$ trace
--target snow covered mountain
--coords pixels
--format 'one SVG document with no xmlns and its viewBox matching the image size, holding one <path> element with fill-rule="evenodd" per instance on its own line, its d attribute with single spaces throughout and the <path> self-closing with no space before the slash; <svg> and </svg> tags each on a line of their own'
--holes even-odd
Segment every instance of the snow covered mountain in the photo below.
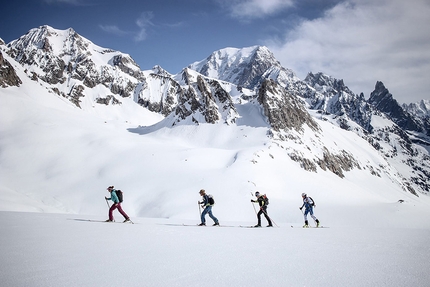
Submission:
<svg viewBox="0 0 430 287">
<path fill-rule="evenodd" d="M 181 211 L 169 209 L 170 204 L 186 205 L 185 199 L 203 186 L 220 191 L 220 197 L 241 199 L 252 187 L 271 190 L 280 201 L 294 198 L 293 191 L 284 192 L 286 186 L 295 187 L 295 191 L 314 191 L 324 182 L 321 197 L 332 189 L 338 195 L 348 189 L 359 195 L 369 191 L 375 196 L 392 199 L 404 196 L 421 197 L 430 191 L 430 162 L 428 141 L 423 134 L 428 134 L 428 114 L 410 106 L 410 113 L 404 107 L 384 104 L 392 99 L 382 83 L 378 83 L 369 100 L 352 92 L 342 81 L 321 73 L 311 73 L 303 80 L 281 65 L 266 47 L 256 46 L 242 49 L 228 48 L 217 51 L 204 60 L 191 64 L 174 76 L 158 66 L 143 72 L 129 55 L 97 46 L 71 29 L 57 30 L 47 25 L 31 30 L 20 38 L 0 47 L 0 95 L 2 99 L 1 116 L 2 152 L 0 187 L 6 193 L 37 201 L 28 204 L 47 210 L 47 206 L 73 212 L 92 212 L 102 207 L 94 207 L 95 195 L 83 194 L 69 202 L 68 191 L 98 189 L 114 179 L 127 189 L 133 190 L 131 212 L 143 216 L 168 217 L 193 213 L 186 207 Z M 20 152 L 31 155 L 36 165 L 27 165 Z M 416 126 L 404 124 L 404 117 L 395 111 L 404 113 Z M 227 209 L 233 205 L 226 204 L 224 212 L 237 216 L 236 212 Z M 75 168 L 85 161 L 86 168 Z M 59 182 L 67 192 L 58 189 Z M 27 168 L 17 167 L 17 162 Z"/>
</svg>

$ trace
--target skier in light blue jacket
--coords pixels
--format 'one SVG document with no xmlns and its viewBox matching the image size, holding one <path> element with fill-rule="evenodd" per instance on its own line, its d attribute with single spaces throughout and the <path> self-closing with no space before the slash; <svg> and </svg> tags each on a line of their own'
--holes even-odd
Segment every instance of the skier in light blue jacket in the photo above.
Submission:
<svg viewBox="0 0 430 287">
<path fill-rule="evenodd" d="M 301 211 L 304 206 L 305 208 L 304 217 L 305 223 L 304 228 L 308 228 L 309 227 L 307 218 L 307 214 L 309 213 L 311 217 L 315 220 L 316 224 L 316 228 L 320 226 L 320 222 L 319 221 L 316 217 L 313 212 L 313 207 L 316 205 L 311 197 L 308 197 L 306 193 L 302 193 L 303 203 L 303 205 L 299 208 Z"/>
</svg>

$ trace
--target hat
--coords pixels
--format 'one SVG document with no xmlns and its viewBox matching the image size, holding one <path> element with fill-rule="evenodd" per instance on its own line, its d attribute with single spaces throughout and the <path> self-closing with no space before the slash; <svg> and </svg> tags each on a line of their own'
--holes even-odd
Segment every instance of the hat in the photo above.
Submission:
<svg viewBox="0 0 430 287">
<path fill-rule="evenodd" d="M 255 192 L 255 196 L 257 196 L 257 197 L 261 194 L 258 192 L 259 191 Z"/>
</svg>

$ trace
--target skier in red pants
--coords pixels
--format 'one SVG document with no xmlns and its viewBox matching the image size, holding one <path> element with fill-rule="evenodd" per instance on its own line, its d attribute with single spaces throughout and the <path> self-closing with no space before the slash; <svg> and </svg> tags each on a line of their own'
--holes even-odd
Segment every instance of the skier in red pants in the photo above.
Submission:
<svg viewBox="0 0 430 287">
<path fill-rule="evenodd" d="M 109 193 L 110 191 L 111 197 L 109 198 L 105 197 L 106 200 L 111 200 L 113 201 L 113 205 L 110 207 L 109 212 L 109 219 L 105 221 L 108 222 L 112 222 L 114 221 L 113 212 L 116 209 L 123 215 L 125 219 L 123 222 L 129 222 L 130 220 L 129 216 L 124 212 L 121 206 L 121 204 L 118 197 L 115 188 L 114 190 L 114 186 L 109 186 L 107 189 Z"/>
</svg>

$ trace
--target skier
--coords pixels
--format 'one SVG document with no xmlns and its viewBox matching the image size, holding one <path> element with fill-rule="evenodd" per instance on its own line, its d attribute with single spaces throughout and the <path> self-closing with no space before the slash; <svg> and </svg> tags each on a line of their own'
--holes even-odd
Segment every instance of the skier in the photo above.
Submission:
<svg viewBox="0 0 430 287">
<path fill-rule="evenodd" d="M 201 224 L 200 222 L 199 226 L 204 226 L 206 225 L 205 221 L 206 222 L 205 218 L 206 214 L 209 214 L 209 216 L 214 222 L 213 226 L 219 226 L 219 222 L 217 218 L 212 214 L 212 208 L 213 204 L 210 203 L 209 197 L 206 193 L 204 189 L 199 190 L 199 194 L 203 197 L 203 201 L 202 202 L 198 201 L 198 204 L 202 204 L 202 206 L 204 209 L 202 213 L 201 214 Z"/>
<path fill-rule="evenodd" d="M 302 193 L 303 203 L 303 205 L 299 208 L 301 211 L 304 206 L 305 208 L 304 217 L 305 223 L 304 228 L 308 228 L 309 227 L 307 218 L 307 214 L 309 213 L 311 217 L 315 220 L 316 224 L 316 228 L 320 226 L 320 222 L 319 221 L 313 213 L 313 207 L 316 206 L 312 198 L 310 197 L 308 197 L 306 193 Z"/>
<path fill-rule="evenodd" d="M 112 222 L 114 221 L 113 212 L 116 209 L 123 215 L 125 219 L 123 222 L 129 222 L 130 220 L 129 216 L 124 212 L 122 208 L 115 189 L 114 190 L 114 186 L 109 186 L 107 189 L 111 196 L 110 197 L 110 198 L 105 197 L 106 200 L 111 200 L 113 201 L 113 205 L 110 207 L 109 212 L 109 219 L 105 221 L 108 222 Z"/>
<path fill-rule="evenodd" d="M 266 227 L 272 227 L 272 223 L 270 218 L 267 213 L 268 201 L 265 195 L 259 195 L 261 194 L 257 191 L 255 194 L 255 195 L 257 198 L 257 200 L 252 200 L 251 198 L 251 202 L 258 202 L 260 207 L 260 211 L 257 213 L 258 223 L 258 224 L 253 227 L 261 227 L 261 216 L 263 213 L 265 217 L 268 222 L 268 226 Z"/>
</svg>

